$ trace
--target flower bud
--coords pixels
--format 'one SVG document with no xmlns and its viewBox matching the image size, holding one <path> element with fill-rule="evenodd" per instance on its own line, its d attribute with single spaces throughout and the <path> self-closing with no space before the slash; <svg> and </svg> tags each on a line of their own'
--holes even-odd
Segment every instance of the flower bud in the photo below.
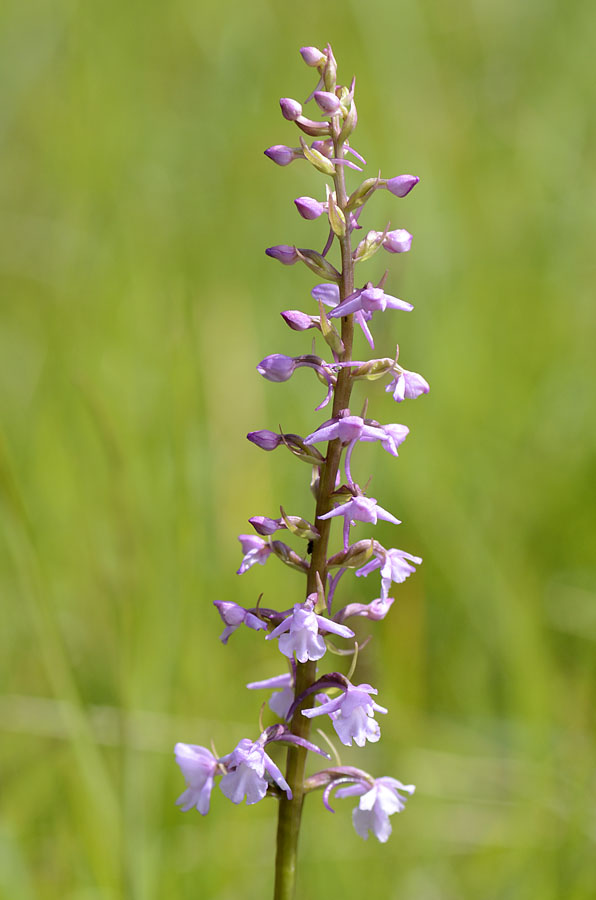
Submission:
<svg viewBox="0 0 596 900">
<path fill-rule="evenodd" d="M 274 162 L 281 166 L 286 166 L 294 160 L 302 156 L 301 152 L 285 145 L 273 145 L 264 151 L 264 154 Z"/>
<path fill-rule="evenodd" d="M 319 153 L 329 159 L 333 157 L 334 150 L 333 148 L 333 144 L 331 140 L 317 140 L 312 142 L 311 148 Z"/>
<path fill-rule="evenodd" d="M 340 112 L 340 100 L 335 94 L 328 91 L 315 91 L 314 95 L 314 99 L 324 115 L 334 116 Z"/>
<path fill-rule="evenodd" d="M 281 354 L 272 354 L 262 360 L 257 367 L 257 371 L 266 379 L 273 382 L 285 382 L 291 377 L 295 370 L 296 366 L 295 360 L 291 357 Z"/>
<path fill-rule="evenodd" d="M 386 234 L 383 243 L 383 248 L 389 252 L 396 253 L 406 252 L 410 250 L 412 240 L 412 236 L 406 229 L 397 229 Z"/>
<path fill-rule="evenodd" d="M 284 523 L 278 520 L 263 516 L 253 516 L 248 520 L 258 534 L 264 536 L 271 535 L 281 528 L 285 527 Z"/>
<path fill-rule="evenodd" d="M 298 197 L 294 202 L 300 215 L 305 219 L 309 220 L 313 220 L 321 216 L 325 211 L 325 204 L 309 197 Z"/>
<path fill-rule="evenodd" d="M 419 177 L 411 175 L 405 174 L 386 180 L 384 185 L 394 196 L 402 198 L 406 196 L 419 181 Z"/>
<path fill-rule="evenodd" d="M 268 430 L 259 430 L 247 434 L 247 439 L 262 449 L 268 451 L 276 449 L 282 442 L 282 437 L 278 434 Z"/>
<path fill-rule="evenodd" d="M 285 119 L 289 121 L 295 121 L 298 117 L 302 115 L 302 105 L 297 101 L 291 98 L 281 98 L 279 102 L 280 104 L 282 114 Z"/>
<path fill-rule="evenodd" d="M 326 60 L 325 54 L 317 48 L 313 46 L 308 46 L 306 47 L 302 47 L 299 51 L 305 63 L 311 67 L 317 67 L 324 64 Z"/>
<path fill-rule="evenodd" d="M 294 246 L 286 245 L 276 245 L 265 250 L 266 255 L 279 261 L 285 265 L 294 265 L 300 258 Z"/>
<path fill-rule="evenodd" d="M 281 313 L 282 318 L 291 329 L 297 331 L 303 331 L 315 328 L 320 327 L 318 318 L 310 316 L 297 310 L 289 310 Z"/>
</svg>

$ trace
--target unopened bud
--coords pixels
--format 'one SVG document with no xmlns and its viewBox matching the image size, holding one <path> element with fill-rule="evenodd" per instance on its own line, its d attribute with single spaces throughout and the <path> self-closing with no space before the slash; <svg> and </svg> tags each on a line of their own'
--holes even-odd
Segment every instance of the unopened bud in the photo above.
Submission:
<svg viewBox="0 0 596 900">
<path fill-rule="evenodd" d="M 268 430 L 259 430 L 247 434 L 247 439 L 262 449 L 268 451 L 276 449 L 282 442 L 282 437 L 278 434 Z"/>
<path fill-rule="evenodd" d="M 335 94 L 328 91 L 315 91 L 314 95 L 314 99 L 324 115 L 334 116 L 340 112 L 340 100 Z"/>
<path fill-rule="evenodd" d="M 317 67 L 323 65 L 326 61 L 326 55 L 316 47 L 312 46 L 308 46 L 306 47 L 302 47 L 299 51 L 305 63 L 311 67 Z"/>
<path fill-rule="evenodd" d="M 296 366 L 295 360 L 291 357 L 281 354 L 272 354 L 261 361 L 257 366 L 258 373 L 271 382 L 285 382 L 291 377 L 295 370 Z"/>
<path fill-rule="evenodd" d="M 317 317 L 310 316 L 298 310 L 289 310 L 281 313 L 282 318 L 291 329 L 295 331 L 303 331 L 315 328 L 320 328 L 319 321 Z"/>
<path fill-rule="evenodd" d="M 273 145 L 264 151 L 265 155 L 278 165 L 282 166 L 286 166 L 294 160 L 302 157 L 301 151 L 295 149 L 284 145 Z"/>
<path fill-rule="evenodd" d="M 312 149 L 320 153 L 328 159 L 332 158 L 334 153 L 333 144 L 331 140 L 317 140 L 312 142 Z"/>
<path fill-rule="evenodd" d="M 393 195 L 402 198 L 406 196 L 419 181 L 419 177 L 407 174 L 404 174 L 384 181 L 384 185 Z"/>
<path fill-rule="evenodd" d="M 263 516 L 253 516 L 248 520 L 258 534 L 262 536 L 267 536 L 272 534 L 281 528 L 285 527 L 284 523 L 278 520 Z"/>
<path fill-rule="evenodd" d="M 392 253 L 398 253 L 410 251 L 412 240 L 412 236 L 406 229 L 398 229 L 393 231 L 388 232 L 385 236 L 382 243 L 385 250 Z"/>
<path fill-rule="evenodd" d="M 276 245 L 265 250 L 266 255 L 279 261 L 285 265 L 294 265 L 300 258 L 295 247 L 288 245 Z"/>
<path fill-rule="evenodd" d="M 281 111 L 284 118 L 289 121 L 295 121 L 298 117 L 302 115 L 302 105 L 296 100 L 289 98 L 281 98 L 279 102 L 280 102 Z"/>
<path fill-rule="evenodd" d="M 309 220 L 313 220 L 321 216 L 325 211 L 325 204 L 313 198 L 307 197 L 298 197 L 294 202 L 300 215 L 305 219 Z"/>
</svg>

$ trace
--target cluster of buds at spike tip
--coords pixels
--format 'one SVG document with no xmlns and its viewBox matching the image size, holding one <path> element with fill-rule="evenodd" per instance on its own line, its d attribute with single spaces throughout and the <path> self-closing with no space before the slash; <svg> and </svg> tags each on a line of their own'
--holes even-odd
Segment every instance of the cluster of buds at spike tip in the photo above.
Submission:
<svg viewBox="0 0 596 900">
<path fill-rule="evenodd" d="M 304 777 L 304 757 L 307 753 L 327 755 L 308 740 L 310 719 L 326 722 L 341 745 L 362 747 L 382 737 L 377 715 L 388 711 L 376 702 L 377 688 L 352 680 L 361 649 L 347 620 L 361 618 L 380 623 L 390 612 L 400 586 L 423 561 L 412 553 L 379 543 L 370 527 L 382 521 L 388 534 L 401 520 L 384 507 L 379 484 L 379 502 L 367 492 L 368 476 L 355 471 L 353 461 L 363 444 L 372 443 L 396 458 L 409 433 L 408 425 L 392 422 L 385 424 L 367 415 L 368 399 L 359 414 L 349 408 L 352 384 L 386 379 L 385 389 L 398 404 L 429 392 L 425 377 L 402 367 L 396 358 L 352 358 L 353 339 L 374 348 L 373 325 L 389 329 L 404 320 L 394 312 L 412 312 L 413 304 L 386 291 L 387 272 L 377 283 L 353 278 L 355 269 L 381 250 L 397 255 L 410 251 L 413 236 L 404 227 L 371 227 L 357 240 L 361 217 L 379 189 L 405 199 L 420 179 L 411 174 L 366 177 L 348 193 L 345 180 L 367 164 L 351 143 L 358 119 L 354 98 L 355 80 L 338 84 L 337 62 L 329 45 L 322 50 L 310 45 L 299 50 L 305 64 L 316 72 L 316 83 L 305 101 L 283 96 L 279 101 L 283 120 L 299 129 L 292 145 L 274 144 L 264 154 L 281 167 L 300 159 L 309 165 L 316 183 L 311 195 L 293 200 L 300 217 L 309 222 L 324 221 L 326 226 L 318 250 L 287 243 L 267 247 L 266 255 L 288 267 L 301 261 L 316 277 L 307 309 L 288 309 L 280 313 L 292 332 L 314 331 L 311 352 L 270 354 L 257 363 L 257 372 L 269 382 L 286 383 L 299 368 L 310 368 L 327 390 L 318 410 L 330 404 L 327 420 L 314 422 L 305 436 L 281 430 L 262 429 L 249 432 L 248 440 L 267 453 L 283 446 L 312 469 L 309 487 L 316 500 L 315 512 L 301 516 L 279 507 L 279 514 L 250 516 L 253 533 L 239 535 L 242 554 L 238 574 L 251 576 L 272 557 L 306 577 L 306 589 L 280 595 L 283 599 L 246 608 L 230 600 L 213 601 L 224 625 L 220 641 L 254 639 L 255 634 L 283 660 L 286 672 L 248 683 L 249 690 L 271 690 L 268 715 L 277 716 L 277 724 L 259 728 L 258 739 L 243 738 L 231 752 L 221 757 L 199 745 L 177 744 L 175 753 L 188 787 L 178 800 L 184 811 L 195 807 L 203 816 L 208 811 L 212 787 L 219 777 L 221 792 L 235 803 L 255 803 L 267 795 L 280 799 L 281 835 L 291 830 L 295 844 L 304 794 L 321 790 L 324 806 L 331 811 L 330 796 L 359 798 L 352 817 L 356 832 L 364 838 L 371 832 L 383 843 L 391 833 L 390 815 L 402 811 L 414 788 L 388 776 L 376 778 L 361 769 L 339 764 Z M 275 741 L 290 747 L 286 776 L 264 748 Z M 323 669 L 328 653 L 350 658 L 348 675 Z M 276 883 L 290 868 L 279 844 Z M 366 602 L 354 595 L 356 587 L 372 586 Z M 286 882 L 275 897 L 291 896 Z"/>
</svg>

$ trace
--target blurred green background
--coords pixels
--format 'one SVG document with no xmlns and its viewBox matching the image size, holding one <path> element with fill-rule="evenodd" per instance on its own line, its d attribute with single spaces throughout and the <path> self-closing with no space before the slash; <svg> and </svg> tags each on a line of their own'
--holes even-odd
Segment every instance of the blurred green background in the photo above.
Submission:
<svg viewBox="0 0 596 900">
<path fill-rule="evenodd" d="M 271 143 L 295 143 L 294 127 L 280 118 L 278 96 L 305 98 L 314 80 L 297 53 L 299 45 L 333 43 L 344 82 L 356 73 L 360 123 L 353 142 L 369 161 L 368 174 L 414 172 L 422 181 L 405 201 L 380 192 L 361 218 L 365 228 L 406 227 L 415 235 L 412 253 L 366 263 L 368 279 L 390 266 L 390 291 L 415 303 L 413 315 L 388 314 L 378 326 L 380 356 L 400 345 L 402 363 L 428 377 L 431 394 L 397 408 L 379 383 L 371 388 L 370 415 L 412 428 L 397 462 L 371 445 L 354 462 L 361 481 L 373 470 L 372 494 L 405 521 L 398 533 L 382 524 L 378 538 L 425 557 L 419 573 L 396 591 L 396 603 L 385 624 L 358 629 L 375 635 L 356 674 L 380 687 L 379 701 L 389 707 L 380 744 L 342 753 L 343 760 L 419 786 L 386 847 L 357 837 L 351 825 L 352 801 L 338 801 L 334 817 L 309 797 L 301 846 L 300 898 L 361 898 L 364 891 L 395 900 L 590 900 L 596 896 L 594 695 L 596 623 L 594 263 L 595 9 L 592 0 L 483 0 L 280 5 L 264 0 L 251 3 L 9 0 L 0 7 L 0 209 L 2 489 L 0 676 L 0 894 L 12 900 L 85 900 L 268 897 L 272 885 L 273 802 L 235 808 L 216 790 L 208 819 L 174 807 L 184 783 L 171 755 L 175 740 L 216 745 L 222 755 L 256 729 L 260 697 L 243 690 L 244 682 L 283 671 L 277 650 L 246 630 L 222 647 L 213 599 L 286 606 L 301 598 L 302 579 L 274 562 L 238 578 L 239 534 L 252 514 L 276 515 L 278 507 L 312 518 L 307 468 L 282 451 L 265 455 L 243 438 L 256 427 L 310 432 L 326 415 L 312 412 L 322 388 L 306 370 L 281 387 L 260 380 L 253 366 L 269 352 L 308 353 L 310 336 L 289 332 L 277 313 L 288 308 L 311 310 L 311 273 L 269 261 L 262 250 L 275 242 L 322 247 L 325 227 L 299 219 L 291 198 L 323 193 L 322 179 L 301 162 L 280 170 L 261 153 Z M 345 581 L 344 597 L 368 602 L 377 591 L 375 577 Z"/>
</svg>

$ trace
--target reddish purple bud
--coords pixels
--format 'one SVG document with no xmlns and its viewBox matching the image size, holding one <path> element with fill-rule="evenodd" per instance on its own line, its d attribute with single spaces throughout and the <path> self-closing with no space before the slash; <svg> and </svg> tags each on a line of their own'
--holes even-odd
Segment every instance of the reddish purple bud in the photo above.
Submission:
<svg viewBox="0 0 596 900">
<path fill-rule="evenodd" d="M 292 265 L 298 261 L 299 257 L 294 246 L 284 245 L 277 245 L 264 250 L 269 257 L 276 259 L 285 265 Z"/>
<path fill-rule="evenodd" d="M 308 46 L 300 48 L 300 53 L 304 61 L 308 66 L 317 67 L 325 63 L 327 57 L 319 49 L 313 46 Z"/>
<path fill-rule="evenodd" d="M 273 382 L 285 382 L 291 377 L 295 370 L 296 366 L 295 360 L 291 357 L 281 354 L 272 354 L 262 360 L 257 367 L 257 371 L 266 379 Z"/>
<path fill-rule="evenodd" d="M 325 211 L 325 204 L 309 197 L 298 197 L 294 202 L 300 215 L 305 219 L 309 220 L 313 220 L 321 216 Z"/>
<path fill-rule="evenodd" d="M 289 164 L 294 160 L 302 157 L 302 152 L 294 149 L 285 145 L 273 145 L 264 151 L 264 154 L 274 162 L 281 166 L 285 166 Z"/>
<path fill-rule="evenodd" d="M 274 450 L 282 443 L 282 439 L 280 435 L 268 430 L 259 430 L 247 434 L 247 439 L 255 444 L 262 449 L 268 451 Z"/>
<path fill-rule="evenodd" d="M 322 112 L 327 115 L 336 115 L 340 109 L 340 101 L 336 95 L 327 91 L 315 91 L 314 98 Z"/>
<path fill-rule="evenodd" d="M 291 98 L 281 98 L 279 102 L 280 102 L 281 111 L 284 118 L 289 121 L 294 121 L 302 115 L 302 105 L 297 101 Z"/>
<path fill-rule="evenodd" d="M 395 196 L 402 198 L 406 196 L 419 181 L 419 177 L 407 174 L 403 174 L 387 180 L 385 183 L 385 187 Z"/>
<path fill-rule="evenodd" d="M 282 318 L 291 329 L 297 331 L 305 331 L 317 326 L 312 317 L 297 310 L 289 310 L 281 313 Z"/>
</svg>

